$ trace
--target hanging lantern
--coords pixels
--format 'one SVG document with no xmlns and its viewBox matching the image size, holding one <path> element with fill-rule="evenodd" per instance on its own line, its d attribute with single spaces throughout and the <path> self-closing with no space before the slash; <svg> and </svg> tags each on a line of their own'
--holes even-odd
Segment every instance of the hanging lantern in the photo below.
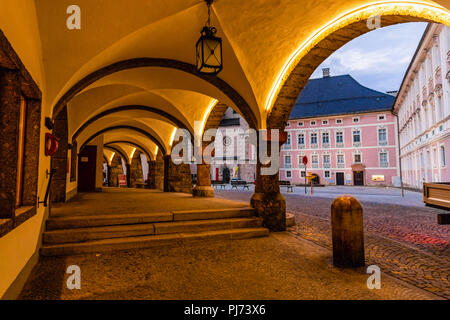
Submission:
<svg viewBox="0 0 450 320">
<path fill-rule="evenodd" d="M 205 74 L 212 74 L 216 75 L 223 69 L 222 56 L 222 39 L 214 35 L 218 32 L 216 28 L 211 26 L 211 5 L 214 0 L 206 0 L 208 8 L 208 19 L 207 23 L 203 28 L 201 32 L 201 36 L 197 42 L 196 46 L 197 54 L 197 72 Z"/>
</svg>

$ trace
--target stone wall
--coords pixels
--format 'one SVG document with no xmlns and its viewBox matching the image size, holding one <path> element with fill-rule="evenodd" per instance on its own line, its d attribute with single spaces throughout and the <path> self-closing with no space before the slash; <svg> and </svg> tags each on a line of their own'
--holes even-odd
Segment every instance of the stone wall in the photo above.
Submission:
<svg viewBox="0 0 450 320">
<path fill-rule="evenodd" d="M 110 187 L 118 187 L 118 175 L 123 174 L 122 160 L 121 159 L 119 156 L 115 155 L 111 163 L 111 169 L 109 177 L 109 183 L 108 183 Z"/>
<path fill-rule="evenodd" d="M 141 153 L 137 151 L 136 151 L 131 162 L 130 171 L 130 186 L 132 187 L 136 187 L 136 183 L 141 182 L 139 183 L 144 183 L 142 166 L 141 159 Z"/>
<path fill-rule="evenodd" d="M 159 157 L 155 162 L 155 178 L 154 176 L 155 184 L 155 188 L 158 190 L 163 191 L 164 189 L 164 161 L 162 157 Z"/>
<path fill-rule="evenodd" d="M 166 173 L 166 192 L 177 192 L 193 194 L 193 183 L 190 166 L 189 164 L 183 164 L 177 165 L 173 163 L 170 156 L 165 156 L 165 160 L 164 164 L 167 166 Z"/>
<path fill-rule="evenodd" d="M 64 107 L 58 115 L 54 121 L 54 126 L 53 133 L 58 140 L 58 151 L 52 156 L 51 161 L 51 166 L 52 170 L 56 170 L 53 177 L 51 188 L 51 198 L 52 202 L 65 202 L 66 198 L 67 167 L 68 155 L 68 132 L 67 111 L 67 107 Z"/>
</svg>

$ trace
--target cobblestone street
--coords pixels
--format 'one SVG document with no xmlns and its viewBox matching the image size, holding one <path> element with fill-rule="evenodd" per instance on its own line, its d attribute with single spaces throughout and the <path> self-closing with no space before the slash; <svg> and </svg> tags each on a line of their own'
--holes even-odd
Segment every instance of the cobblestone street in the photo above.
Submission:
<svg viewBox="0 0 450 320">
<path fill-rule="evenodd" d="M 389 198 L 389 193 L 393 190 L 368 188 L 354 189 L 354 195 L 361 200 L 364 212 L 366 260 L 367 265 L 377 264 L 384 273 L 450 300 L 450 227 L 438 225 L 436 215 L 440 210 L 429 208 L 419 205 L 421 194 L 410 192 L 407 196 L 407 205 L 402 203 L 402 198 L 397 199 L 397 203 L 388 200 L 383 203 L 383 197 Z M 314 197 L 302 195 L 297 191 L 301 188 L 297 188 L 296 194 L 285 194 L 288 212 L 293 213 L 296 217 L 297 225 L 287 230 L 293 235 L 313 242 L 323 247 L 331 249 L 331 237 L 330 210 L 333 199 L 339 195 L 320 197 L 317 193 Z M 236 200 L 249 201 L 253 192 L 216 190 L 216 197 Z M 364 191 L 379 198 L 378 202 L 365 200 Z M 348 188 L 343 193 L 349 194 L 352 190 Z M 327 187 L 320 191 L 327 194 Z"/>
</svg>

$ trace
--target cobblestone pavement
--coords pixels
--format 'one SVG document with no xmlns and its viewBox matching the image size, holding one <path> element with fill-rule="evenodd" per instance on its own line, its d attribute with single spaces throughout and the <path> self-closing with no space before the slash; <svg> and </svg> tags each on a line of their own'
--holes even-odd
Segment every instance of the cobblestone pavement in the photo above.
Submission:
<svg viewBox="0 0 450 320">
<path fill-rule="evenodd" d="M 368 265 L 377 264 L 385 273 L 450 300 L 450 226 L 438 225 L 436 215 L 439 210 L 423 207 L 388 204 L 362 201 L 364 212 L 366 259 Z M 285 195 L 288 211 L 296 215 L 297 226 L 288 229 L 293 235 L 313 242 L 331 250 L 331 237 L 330 210 L 333 199 L 327 198 L 311 197 L 297 194 L 291 195 Z M 233 191 L 224 191 L 216 190 L 216 197 L 236 200 L 249 201 L 253 192 Z"/>
</svg>

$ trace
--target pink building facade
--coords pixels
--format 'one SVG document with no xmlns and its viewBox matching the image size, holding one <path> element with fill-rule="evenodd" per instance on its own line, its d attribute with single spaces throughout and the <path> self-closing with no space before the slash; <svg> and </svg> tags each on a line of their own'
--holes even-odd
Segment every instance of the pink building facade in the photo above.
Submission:
<svg viewBox="0 0 450 320">
<path fill-rule="evenodd" d="M 280 180 L 289 181 L 293 184 L 298 185 L 305 183 L 305 167 L 302 159 L 307 156 L 306 176 L 313 175 L 315 184 L 333 185 L 381 186 L 400 185 L 400 172 L 398 166 L 398 148 L 397 121 L 392 111 L 395 97 L 363 86 L 349 75 L 337 76 L 330 76 L 329 69 L 324 69 L 323 78 L 311 79 L 303 90 L 292 113 L 286 129 L 288 140 L 281 150 L 280 169 Z"/>
<path fill-rule="evenodd" d="M 288 143 L 284 145 L 281 151 L 281 162 L 280 179 L 289 181 L 293 184 L 303 184 L 305 180 L 305 168 L 302 161 L 304 156 L 308 157 L 307 174 L 317 175 L 319 184 L 332 185 L 388 185 L 397 184 L 399 173 L 397 165 L 398 149 L 397 150 L 396 121 L 394 116 L 391 112 L 371 113 L 348 115 L 333 117 L 298 119 L 290 120 L 287 128 L 288 136 Z"/>
<path fill-rule="evenodd" d="M 406 186 L 418 189 L 422 188 L 424 182 L 450 182 L 450 171 L 448 167 L 448 159 L 450 159 L 450 28 L 440 24 L 429 24 L 419 45 L 415 55 L 406 74 L 394 107 L 395 111 L 399 114 L 400 132 L 400 144 L 403 180 Z"/>
</svg>

